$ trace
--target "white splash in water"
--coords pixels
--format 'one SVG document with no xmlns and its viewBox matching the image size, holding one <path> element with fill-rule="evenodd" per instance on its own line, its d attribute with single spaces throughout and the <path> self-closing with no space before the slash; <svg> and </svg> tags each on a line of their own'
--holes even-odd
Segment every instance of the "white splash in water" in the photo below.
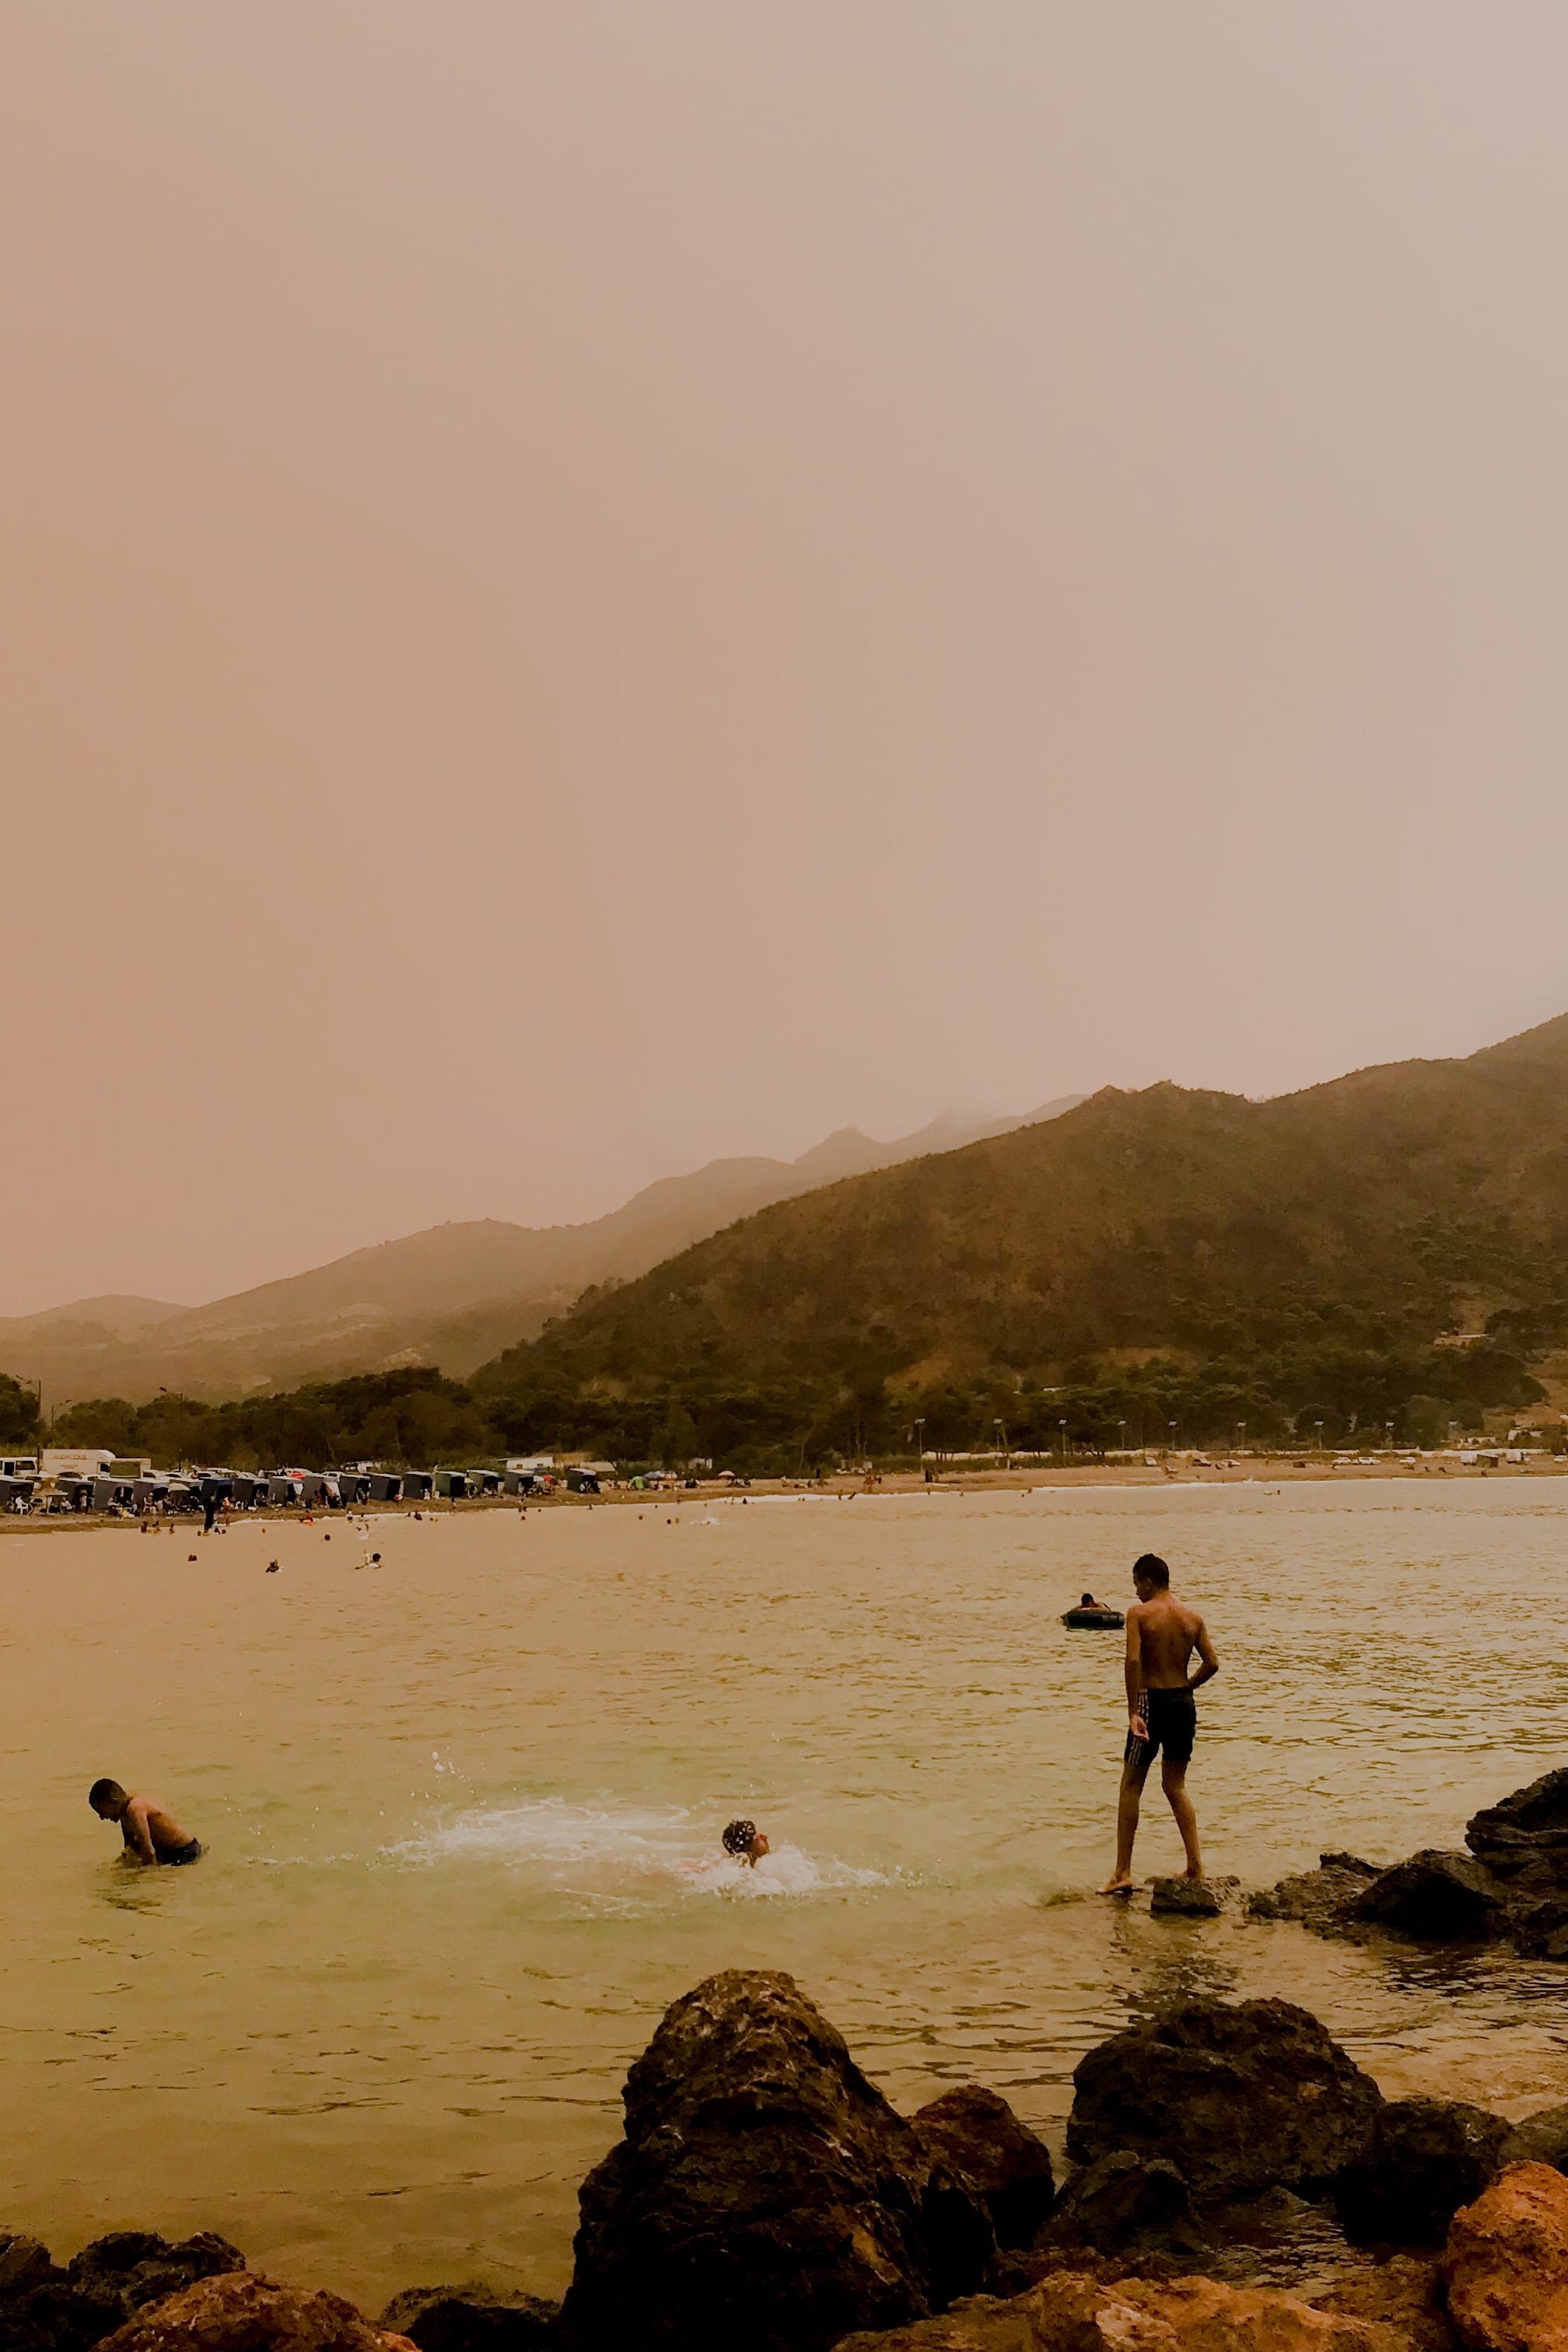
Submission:
<svg viewBox="0 0 1568 2352">
<path fill-rule="evenodd" d="M 688 1811 L 586 1806 L 557 1798 L 499 1807 L 475 1808 L 389 1850 L 395 1859 L 432 1866 L 453 1860 L 495 1861 L 514 1875 L 595 1900 L 631 1895 L 721 1895 L 746 1899 L 784 1895 L 804 1896 L 886 1885 L 884 1874 L 828 1857 L 820 1859 L 783 1840 L 753 1868 L 721 1851 L 716 1827 L 707 1834 Z"/>
</svg>

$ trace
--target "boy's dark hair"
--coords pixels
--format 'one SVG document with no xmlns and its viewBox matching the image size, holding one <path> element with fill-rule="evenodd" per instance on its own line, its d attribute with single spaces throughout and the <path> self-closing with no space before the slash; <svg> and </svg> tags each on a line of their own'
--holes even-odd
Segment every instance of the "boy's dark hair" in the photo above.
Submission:
<svg viewBox="0 0 1568 2352">
<path fill-rule="evenodd" d="M 746 1854 L 756 1839 L 755 1825 L 750 1820 L 741 1819 L 730 1822 L 722 1832 L 722 1844 L 728 1853 L 736 1857 Z"/>
<path fill-rule="evenodd" d="M 1170 1570 L 1166 1562 L 1161 1558 L 1151 1553 L 1144 1553 L 1134 1562 L 1133 1578 L 1150 1584 L 1158 1590 L 1168 1589 L 1170 1584 Z"/>
<path fill-rule="evenodd" d="M 127 1801 L 127 1792 L 115 1780 L 109 1778 L 100 1778 L 90 1787 L 89 1800 L 89 1805 L 96 1810 L 103 1803 L 122 1803 Z"/>
<path fill-rule="evenodd" d="M 1090 1591 L 1084 1591 L 1080 1599 L 1080 1607 L 1091 1607 L 1095 1605 L 1094 1597 Z"/>
</svg>

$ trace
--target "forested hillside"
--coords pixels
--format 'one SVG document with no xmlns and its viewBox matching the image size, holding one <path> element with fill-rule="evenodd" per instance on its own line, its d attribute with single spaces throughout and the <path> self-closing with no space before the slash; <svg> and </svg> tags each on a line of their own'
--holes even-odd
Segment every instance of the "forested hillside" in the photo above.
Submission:
<svg viewBox="0 0 1568 2352">
<path fill-rule="evenodd" d="M 1106 1090 L 1058 1119 L 836 1186 L 764 1211 L 579 1309 L 482 1370 L 473 1384 L 515 1443 L 580 1442 L 618 1452 L 774 1450 L 798 1442 L 804 1455 L 895 1444 L 922 1421 L 928 1445 L 990 1443 L 999 1418 L 1016 1444 L 1084 1439 L 1225 1439 L 1244 1420 L 1253 1433 L 1341 1435 L 1393 1421 L 1400 1436 L 1432 1436 L 1489 1408 L 1527 1407 L 1543 1395 L 1534 1370 L 1568 1334 L 1568 1016 L 1465 1060 L 1389 1065 L 1266 1103 L 1160 1085 L 1135 1095 Z"/>
</svg>

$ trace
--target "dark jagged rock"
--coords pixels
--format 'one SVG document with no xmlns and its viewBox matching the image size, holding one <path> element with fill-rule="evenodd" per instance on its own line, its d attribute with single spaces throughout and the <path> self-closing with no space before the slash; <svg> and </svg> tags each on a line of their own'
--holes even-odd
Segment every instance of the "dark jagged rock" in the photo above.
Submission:
<svg viewBox="0 0 1568 2352">
<path fill-rule="evenodd" d="M 541 2352 L 554 2339 L 560 2305 L 521 2292 L 498 2292 L 478 2283 L 458 2285 L 407 2288 L 393 2297 L 381 2315 L 378 2327 L 403 2335 L 424 2352 Z"/>
<path fill-rule="evenodd" d="M 1568 2175 L 1568 2103 L 1539 2110 L 1523 2119 L 1510 2130 L 1498 2156 L 1498 2169 L 1521 2162 L 1540 2162 Z"/>
<path fill-rule="evenodd" d="M 1036 2243 L 1039 2251 L 1087 2249 L 1097 2252 L 1132 2255 L 1154 2251 L 1184 2257 L 1205 2252 L 1209 2244 L 1194 2217 L 1189 2187 L 1181 2171 L 1169 2160 L 1121 2149 L 1100 2158 L 1073 2174 L 1064 2188 L 1053 2215 Z"/>
<path fill-rule="evenodd" d="M 910 2119 L 911 2128 L 929 2155 L 976 2194 L 988 2214 L 998 2247 L 1006 2250 L 1027 2246 L 1051 2210 L 1055 2196 L 1051 2157 L 1044 2142 L 1018 2119 L 1005 2099 L 993 2090 L 973 2084 L 956 2087 L 918 2110 Z"/>
<path fill-rule="evenodd" d="M 1266 1920 L 1293 1920 L 1323 1934 L 1342 1928 L 1345 1910 L 1385 1868 L 1347 1853 L 1322 1853 L 1317 1869 L 1283 1877 L 1272 1889 L 1257 1891 L 1248 1896 L 1245 1906 L 1250 1917 Z"/>
<path fill-rule="evenodd" d="M 1201 1997 L 1125 2031 L 1085 2055 L 1075 2069 L 1075 2098 L 1068 2133 L 1068 2154 L 1084 2165 L 1123 2147 L 1147 2157 L 1177 2158 L 1190 2188 L 1197 2199 L 1244 2197 L 1274 2187 L 1326 2182 L 1366 2153 L 1382 2098 L 1373 2081 L 1358 2068 L 1310 2012 L 1274 1999 L 1234 2004 Z"/>
<path fill-rule="evenodd" d="M 211 2274 L 244 2269 L 244 2256 L 216 2233 L 205 2232 L 175 2243 L 150 2231 L 115 2231 L 89 2243 L 63 2269 L 55 2267 L 37 2241 L 9 2240 L 0 2259 L 0 2341 L 8 2352 L 86 2352 L 143 2309 Z"/>
<path fill-rule="evenodd" d="M 1350 1905 L 1347 1918 L 1357 1925 L 1382 1927 L 1426 1941 L 1485 1941 L 1508 1934 L 1510 1924 L 1507 1906 L 1500 1889 L 1484 1868 L 1466 1854 L 1438 1850 L 1424 1850 L 1381 1874 Z"/>
<path fill-rule="evenodd" d="M 856 2066 L 841 2037 L 783 1971 L 729 1971 L 709 1979 L 672 2006 L 626 2079 L 625 2139 L 583 2184 L 574 2274 L 562 2321 L 574 2344 L 661 2352 L 824 2352 L 850 2330 L 901 2326 L 979 2286 L 995 2246 L 982 2199 L 940 2163 Z"/>
<path fill-rule="evenodd" d="M 1478 1811 L 1466 1827 L 1466 1843 L 1479 1862 L 1495 1875 L 1522 1892 L 1552 1893 L 1568 1888 L 1568 1767 L 1549 1772 L 1491 1807 Z"/>
<path fill-rule="evenodd" d="M 1364 2161 L 1346 2168 L 1336 2187 L 1336 2206 L 1346 2234 L 1362 2242 L 1441 2245 L 1456 2210 L 1476 2200 L 1494 2177 L 1510 2129 L 1507 2120 L 1473 2105 L 1426 2098 L 1411 2098 L 1384 2104 L 1377 2115 L 1372 2144 Z"/>
</svg>

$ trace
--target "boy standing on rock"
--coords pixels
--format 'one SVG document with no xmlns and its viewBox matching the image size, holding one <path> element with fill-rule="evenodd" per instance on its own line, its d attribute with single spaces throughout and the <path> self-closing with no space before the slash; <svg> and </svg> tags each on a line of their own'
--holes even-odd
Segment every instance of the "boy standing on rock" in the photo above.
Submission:
<svg viewBox="0 0 1568 2352">
<path fill-rule="evenodd" d="M 1154 1757 L 1163 1751 L 1162 1784 L 1184 1845 L 1187 1878 L 1202 1881 L 1203 1870 L 1195 1813 L 1184 1782 L 1195 1736 L 1194 1690 L 1219 1672 L 1219 1662 L 1202 1617 L 1170 1592 L 1170 1570 L 1162 1558 L 1145 1553 L 1135 1562 L 1132 1573 L 1138 1600 L 1127 1615 L 1124 1673 L 1130 1718 L 1119 1803 L 1116 1868 L 1102 1893 L 1120 1894 L 1131 1891 L 1131 1865 L 1144 1783 Z M 1189 1676 L 1190 1659 L 1194 1649 L 1200 1660 L 1198 1671 Z"/>
</svg>

